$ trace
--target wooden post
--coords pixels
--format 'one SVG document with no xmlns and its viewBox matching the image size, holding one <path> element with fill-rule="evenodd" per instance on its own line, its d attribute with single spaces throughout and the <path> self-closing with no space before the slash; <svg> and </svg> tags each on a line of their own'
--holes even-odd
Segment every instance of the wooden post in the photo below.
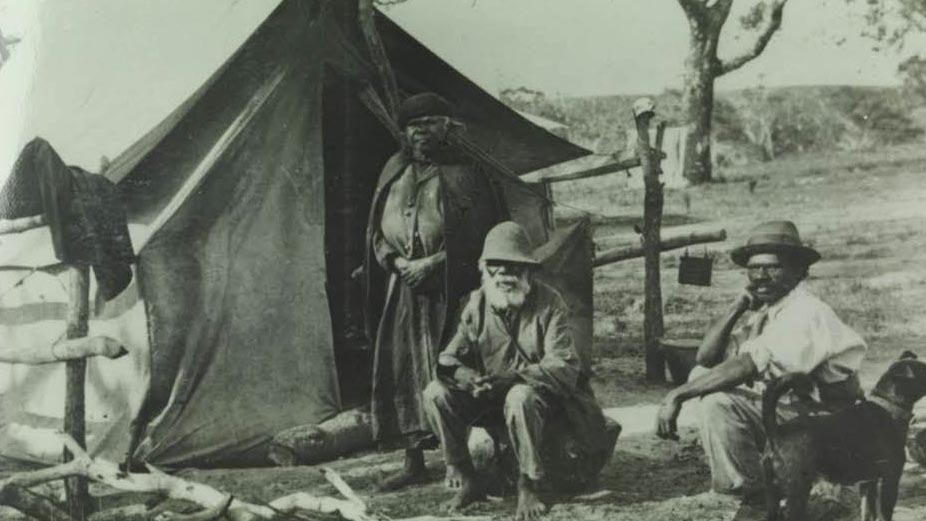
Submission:
<svg viewBox="0 0 926 521">
<path fill-rule="evenodd" d="M 81 447 L 86 448 L 85 395 L 86 359 L 77 359 L 66 362 L 66 397 L 64 423 L 64 431 L 74 439 Z M 86 337 L 88 333 L 89 302 L 89 267 L 85 265 L 68 266 L 69 283 L 68 288 L 69 302 L 67 320 L 67 338 L 72 339 Z M 71 519 L 81 521 L 87 519 L 89 502 L 87 480 L 81 477 L 72 477 L 65 480 L 65 486 L 68 510 Z M 64 450 L 64 460 L 69 461 L 73 458 L 69 450 Z"/>
<path fill-rule="evenodd" d="M 665 382 L 665 361 L 658 342 L 664 331 L 662 308 L 660 273 L 660 233 L 663 203 L 663 186 L 659 179 L 660 169 L 659 162 L 650 146 L 649 124 L 655 113 L 655 103 L 646 97 L 634 103 L 633 112 L 637 133 L 637 152 L 642 168 L 645 188 L 644 207 L 643 243 L 645 264 L 644 336 L 646 377 L 649 382 Z M 658 132 L 657 145 L 661 145 L 662 127 Z"/>
</svg>

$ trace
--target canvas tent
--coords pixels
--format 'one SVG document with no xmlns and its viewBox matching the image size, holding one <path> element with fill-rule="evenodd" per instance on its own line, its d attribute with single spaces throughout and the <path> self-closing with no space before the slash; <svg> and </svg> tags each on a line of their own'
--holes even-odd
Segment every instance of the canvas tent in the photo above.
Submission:
<svg viewBox="0 0 926 521">
<path fill-rule="evenodd" d="M 366 391 L 368 352 L 359 351 L 354 332 L 360 323 L 360 289 L 349 274 L 361 262 L 366 212 L 379 168 L 396 147 L 389 133 L 357 97 L 377 81 L 358 28 L 334 8 L 339 2 L 285 0 L 206 82 L 160 124 L 113 161 L 106 175 L 119 186 L 138 260 L 132 285 L 114 301 L 95 305 L 90 331 L 103 331 L 125 342 L 132 356 L 124 360 L 91 362 L 88 374 L 88 441 L 92 452 L 119 459 L 131 447 L 135 458 L 163 466 L 206 466 L 263 463 L 262 445 L 276 432 L 295 425 L 321 422 Z M 471 141 L 498 160 L 495 178 L 504 190 L 514 217 L 528 225 L 538 243 L 548 238 L 547 203 L 534 189 L 508 178 L 588 153 L 529 123 L 476 86 L 385 17 L 377 15 L 376 22 L 403 93 L 433 90 L 454 102 L 465 116 Z M 1 239 L 0 328 L 24 342 L 48 342 L 60 333 L 65 295 L 47 247 L 47 229 Z M 5 454 L 43 459 L 57 454 L 40 441 L 61 411 L 61 368 L 3 367 L 0 448 Z M 582 240 L 575 228 L 558 241 Z"/>
</svg>

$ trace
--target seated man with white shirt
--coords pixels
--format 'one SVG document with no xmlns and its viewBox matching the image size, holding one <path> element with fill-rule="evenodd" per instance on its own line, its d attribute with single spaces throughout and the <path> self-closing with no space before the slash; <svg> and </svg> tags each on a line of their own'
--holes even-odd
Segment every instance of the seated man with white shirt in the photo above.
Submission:
<svg viewBox="0 0 926 521">
<path fill-rule="evenodd" d="M 745 245 L 735 249 L 730 255 L 736 264 L 746 268 L 749 284 L 722 317 L 711 326 L 697 352 L 698 364 L 686 383 L 667 394 L 658 413 L 657 436 L 676 439 L 676 421 L 682 405 L 687 400 L 700 397 L 699 423 L 701 439 L 712 472 L 712 488 L 717 492 L 751 497 L 763 489 L 760 454 L 765 442 L 761 418 L 761 397 L 765 381 L 791 371 L 811 374 L 816 386 L 815 397 L 818 401 L 811 404 L 786 396 L 778 408 L 779 422 L 790 419 L 812 407 L 830 410 L 852 404 L 862 396 L 857 373 L 867 348 L 862 338 L 838 318 L 831 307 L 810 293 L 803 282 L 810 265 L 821 258 L 818 252 L 802 243 L 795 225 L 788 220 L 763 223 L 755 229 Z M 752 313 L 736 327 L 748 310 Z"/>
</svg>

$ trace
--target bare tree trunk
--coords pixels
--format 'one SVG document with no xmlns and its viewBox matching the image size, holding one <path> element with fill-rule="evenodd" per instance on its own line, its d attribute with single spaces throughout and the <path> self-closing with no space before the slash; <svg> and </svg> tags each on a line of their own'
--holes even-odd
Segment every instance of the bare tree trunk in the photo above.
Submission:
<svg viewBox="0 0 926 521">
<path fill-rule="evenodd" d="M 693 183 L 709 182 L 712 178 L 711 149 L 711 127 L 714 97 L 714 81 L 719 77 L 741 67 L 761 54 L 774 34 L 781 27 L 782 13 L 787 0 L 764 0 L 756 5 L 761 10 L 755 33 L 755 38 L 747 48 L 739 54 L 723 60 L 717 57 L 718 45 L 723 27 L 727 20 L 734 0 L 716 0 L 708 2 L 701 0 L 677 0 L 684 11 L 689 22 L 690 32 L 690 49 L 686 64 L 685 85 L 683 100 L 689 125 L 685 163 L 685 177 Z"/>
<path fill-rule="evenodd" d="M 717 38 L 720 34 L 711 34 L 710 30 L 699 24 L 691 23 L 691 32 L 690 53 L 686 61 L 685 86 L 683 93 L 683 104 L 689 124 L 688 128 L 684 175 L 693 184 L 709 182 L 712 178 L 711 143 L 712 119 L 714 103 L 714 82 L 716 78 L 716 66 Z"/>
</svg>

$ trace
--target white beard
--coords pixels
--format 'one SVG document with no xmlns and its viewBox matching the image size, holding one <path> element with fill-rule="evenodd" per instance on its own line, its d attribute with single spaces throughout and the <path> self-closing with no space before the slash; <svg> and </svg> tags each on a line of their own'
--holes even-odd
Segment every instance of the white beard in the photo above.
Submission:
<svg viewBox="0 0 926 521">
<path fill-rule="evenodd" d="M 486 296 L 487 301 L 492 308 L 499 310 L 517 309 L 523 306 L 532 287 L 530 275 L 526 273 L 516 278 L 512 277 L 507 277 L 500 279 L 491 276 L 485 271 L 482 272 L 482 287 Z M 512 281 L 513 285 L 509 285 Z"/>
</svg>

